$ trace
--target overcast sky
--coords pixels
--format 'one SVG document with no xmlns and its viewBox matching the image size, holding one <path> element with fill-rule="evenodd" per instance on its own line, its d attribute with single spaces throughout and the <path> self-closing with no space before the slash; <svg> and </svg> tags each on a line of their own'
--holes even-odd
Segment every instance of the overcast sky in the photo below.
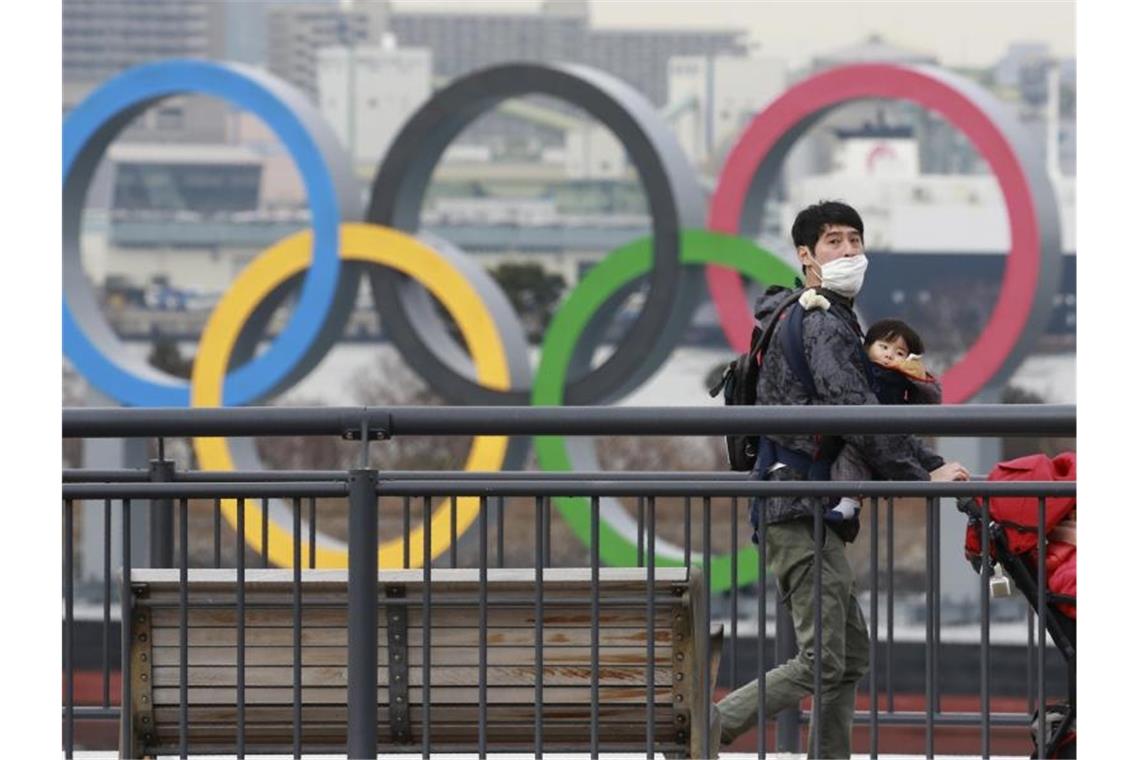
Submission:
<svg viewBox="0 0 1140 760">
<path fill-rule="evenodd" d="M 805 64 L 816 54 L 863 40 L 876 32 L 895 45 L 933 54 L 947 66 L 987 66 L 993 64 L 1012 42 L 1034 40 L 1048 43 L 1054 56 L 1074 56 L 1076 11 L 1072 1 L 975 2 L 968 0 L 891 2 L 849 1 L 806 2 L 759 2 L 755 0 L 590 0 L 592 24 L 604 28 L 636 27 L 675 28 L 742 28 L 748 30 L 750 39 L 760 43 L 760 51 L 786 58 L 793 67 Z M 538 10 L 541 0 L 395 0 L 398 9 L 443 10 Z"/>
</svg>

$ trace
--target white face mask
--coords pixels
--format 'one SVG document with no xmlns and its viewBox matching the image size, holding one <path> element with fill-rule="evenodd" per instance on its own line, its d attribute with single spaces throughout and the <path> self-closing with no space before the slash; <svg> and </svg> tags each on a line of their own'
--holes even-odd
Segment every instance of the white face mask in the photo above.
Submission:
<svg viewBox="0 0 1140 760">
<path fill-rule="evenodd" d="M 829 262 L 820 266 L 821 276 L 821 287 L 836 293 L 847 298 L 854 298 L 861 289 L 868 264 L 868 258 L 864 255 L 840 258 Z"/>
</svg>

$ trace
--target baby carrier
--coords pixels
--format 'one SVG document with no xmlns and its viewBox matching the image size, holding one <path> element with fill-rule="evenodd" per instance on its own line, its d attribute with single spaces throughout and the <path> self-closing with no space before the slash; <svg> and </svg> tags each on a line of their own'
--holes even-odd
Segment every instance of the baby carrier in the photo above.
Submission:
<svg viewBox="0 0 1140 760">
<path fill-rule="evenodd" d="M 1038 539 L 1039 497 L 997 496 L 990 498 L 989 525 L 982 525 L 982 504 L 972 496 L 958 499 L 958 508 L 968 516 L 965 544 L 966 556 L 976 571 L 981 572 L 983 566 L 993 569 L 991 592 L 994 596 L 1010 594 L 1010 582 L 1027 600 L 1032 609 L 1043 618 L 1048 632 L 1067 664 L 1068 703 L 1046 705 L 1046 758 L 1076 757 L 1076 499 L 1072 497 L 1049 497 L 1045 498 L 1046 578 L 1038 578 Z M 989 481 L 1076 481 L 1076 459 L 1074 453 L 1067 452 L 1051 459 L 1041 453 L 997 464 L 988 477 Z M 990 557 L 981 557 L 981 530 L 989 533 Z M 1038 609 L 1039 583 L 1046 584 L 1045 609 Z M 1035 715 L 1032 726 L 1039 724 Z"/>
</svg>

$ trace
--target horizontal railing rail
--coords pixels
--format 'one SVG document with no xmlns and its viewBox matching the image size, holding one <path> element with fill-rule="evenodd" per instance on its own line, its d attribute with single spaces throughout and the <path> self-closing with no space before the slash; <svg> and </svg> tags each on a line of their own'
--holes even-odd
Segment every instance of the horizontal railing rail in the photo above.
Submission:
<svg viewBox="0 0 1140 760">
<path fill-rule="evenodd" d="M 1008 482 L 973 481 L 969 482 L 834 481 L 824 482 L 713 480 L 602 480 L 587 482 L 542 477 L 540 473 L 528 473 L 531 477 L 526 480 L 487 478 L 469 479 L 386 479 L 381 472 L 378 477 L 377 495 L 406 496 L 649 496 L 841 496 L 855 494 L 866 497 L 1076 496 L 1076 482 L 1030 481 Z M 67 483 L 62 486 L 62 497 L 70 499 L 131 498 L 217 498 L 315 496 L 322 497 L 345 496 L 348 492 L 346 472 L 344 478 L 318 482 L 298 481 L 246 481 L 236 482 L 199 480 L 182 482 Z"/>
<path fill-rule="evenodd" d="M 687 407 L 265 407 L 172 409 L 160 408 L 76 408 L 63 411 L 63 437 L 233 436 L 334 435 L 352 438 L 363 429 L 374 437 L 447 435 L 692 435 L 767 434 L 871 434 L 906 433 L 948 436 L 1013 436 L 1076 435 L 1076 405 L 975 405 L 918 407 L 910 406 L 817 406 Z"/>
</svg>

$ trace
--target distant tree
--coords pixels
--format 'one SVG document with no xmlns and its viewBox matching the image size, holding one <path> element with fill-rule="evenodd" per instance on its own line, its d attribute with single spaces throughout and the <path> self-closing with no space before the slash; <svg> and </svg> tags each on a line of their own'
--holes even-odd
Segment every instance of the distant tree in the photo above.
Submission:
<svg viewBox="0 0 1140 760">
<path fill-rule="evenodd" d="M 528 263 L 504 263 L 489 272 L 502 288 L 521 319 L 529 341 L 533 343 L 540 342 L 566 287 L 565 279 L 559 274 L 547 272 L 540 264 Z"/>
</svg>

